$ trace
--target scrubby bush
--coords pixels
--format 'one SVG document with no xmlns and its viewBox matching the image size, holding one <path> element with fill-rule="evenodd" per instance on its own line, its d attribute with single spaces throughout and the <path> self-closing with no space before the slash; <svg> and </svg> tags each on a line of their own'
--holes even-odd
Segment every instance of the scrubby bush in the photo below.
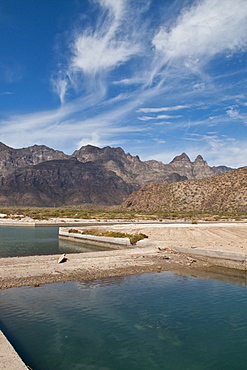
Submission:
<svg viewBox="0 0 247 370">
<path fill-rule="evenodd" d="M 72 233 L 80 233 L 81 235 L 81 232 L 79 230 L 75 229 L 69 229 L 69 231 L 67 232 Z"/>
<path fill-rule="evenodd" d="M 107 231 L 101 232 L 97 230 L 93 229 L 83 230 L 85 231 L 80 231 L 76 229 L 71 229 L 70 228 L 69 233 L 78 233 L 86 235 L 103 236 L 107 237 L 120 238 L 129 238 L 131 244 L 133 245 L 137 243 L 139 241 L 145 238 L 148 238 L 148 236 L 142 233 L 134 234 L 130 234 L 121 232 L 113 231 Z"/>
</svg>

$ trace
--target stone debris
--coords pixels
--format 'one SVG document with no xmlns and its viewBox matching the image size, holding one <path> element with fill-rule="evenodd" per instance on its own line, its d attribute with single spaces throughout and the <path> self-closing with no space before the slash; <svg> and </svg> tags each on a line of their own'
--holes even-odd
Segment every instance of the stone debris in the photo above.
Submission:
<svg viewBox="0 0 247 370">
<path fill-rule="evenodd" d="M 58 263 L 62 263 L 67 261 L 66 254 L 64 253 L 65 254 L 61 254 L 63 255 L 59 257 L 58 262 Z"/>
</svg>

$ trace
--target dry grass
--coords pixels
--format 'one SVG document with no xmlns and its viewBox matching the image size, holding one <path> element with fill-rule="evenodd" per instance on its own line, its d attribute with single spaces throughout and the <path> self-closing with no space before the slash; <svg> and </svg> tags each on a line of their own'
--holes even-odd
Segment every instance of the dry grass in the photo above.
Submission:
<svg viewBox="0 0 247 370">
<path fill-rule="evenodd" d="M 126 233 L 114 231 L 107 231 L 101 232 L 97 230 L 93 229 L 89 229 L 85 231 L 81 231 L 77 229 L 71 229 L 70 228 L 69 233 L 76 233 L 88 235 L 101 236 L 117 238 L 129 238 L 131 244 L 133 245 L 137 243 L 138 241 L 144 239 L 149 237 L 143 233 L 133 234 Z"/>
</svg>

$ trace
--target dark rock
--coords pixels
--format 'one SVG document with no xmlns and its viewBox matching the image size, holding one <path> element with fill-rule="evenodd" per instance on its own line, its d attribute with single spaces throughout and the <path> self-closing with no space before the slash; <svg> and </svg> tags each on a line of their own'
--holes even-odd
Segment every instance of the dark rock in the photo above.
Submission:
<svg viewBox="0 0 247 370">
<path fill-rule="evenodd" d="M 24 167 L 16 170 L 4 178 L 0 190 L 0 204 L 5 205 L 50 206 L 73 205 L 86 204 L 95 204 L 108 205 L 119 204 L 135 189 L 125 182 L 112 171 L 107 171 L 103 168 L 91 162 L 82 163 L 73 158 L 66 160 L 56 160 L 44 162 L 37 165 Z"/>
</svg>

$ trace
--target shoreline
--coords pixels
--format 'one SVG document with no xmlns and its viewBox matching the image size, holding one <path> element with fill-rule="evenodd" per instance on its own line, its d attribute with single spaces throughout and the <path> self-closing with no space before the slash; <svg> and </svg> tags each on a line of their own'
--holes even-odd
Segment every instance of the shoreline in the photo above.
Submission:
<svg viewBox="0 0 247 370">
<path fill-rule="evenodd" d="M 24 257 L 9 257 L 0 259 L 0 288 L 3 289 L 14 287 L 30 285 L 38 286 L 42 284 L 57 282 L 63 282 L 75 280 L 89 280 L 141 273 L 163 271 L 192 265 L 192 259 L 186 256 L 182 256 L 178 253 L 167 250 L 161 251 L 154 247 L 140 248 L 136 248 L 85 253 L 71 254 L 67 255 L 67 261 L 63 263 L 58 264 L 59 255 L 51 255 Z M 208 267 L 207 263 L 204 267 Z"/>
<path fill-rule="evenodd" d="M 31 285 L 38 286 L 42 284 L 75 280 L 88 280 L 143 273 L 169 271 L 190 276 L 207 276 L 211 274 L 228 276 L 242 285 L 246 285 L 246 257 L 243 261 L 242 271 L 217 266 L 216 261 L 209 258 L 209 254 L 213 251 L 221 257 L 224 253 L 229 255 L 228 259 L 231 263 L 233 254 L 246 256 L 247 248 L 247 222 L 215 223 L 208 224 L 202 223 L 195 224 L 154 222 L 150 223 L 132 222 L 92 222 L 82 221 L 83 227 L 77 222 L 72 225 L 80 228 L 99 228 L 110 230 L 134 233 L 142 232 L 148 235 L 148 239 L 139 241 L 136 246 L 132 246 L 122 249 L 106 251 L 71 254 L 67 255 L 67 261 L 60 264 L 56 263 L 60 255 L 50 255 L 23 257 L 14 257 L 0 258 L 0 288 L 4 289 L 14 287 Z M 70 223 L 63 222 L 63 227 L 70 227 Z M 22 222 L 17 221 L 19 226 L 23 226 Z M 204 251 L 204 256 L 199 255 Z M 53 226 L 57 226 L 54 221 Z"/>
<path fill-rule="evenodd" d="M 170 226 L 172 225 L 177 226 L 202 225 L 206 226 L 215 225 L 231 225 L 243 224 L 247 225 L 247 219 L 245 220 L 234 221 L 230 220 L 221 221 L 209 221 L 197 220 L 195 224 L 191 221 L 177 220 L 164 220 L 160 221 L 154 220 L 140 220 L 112 219 L 107 220 L 85 219 L 79 219 L 57 218 L 46 220 L 37 220 L 26 217 L 20 220 L 17 220 L 5 218 L 0 218 L 0 226 L 13 227 L 79 227 L 94 226 L 98 226 L 133 225 L 149 225 L 162 226 L 166 225 Z"/>
<path fill-rule="evenodd" d="M 38 287 L 44 284 L 82 280 L 92 280 L 146 273 L 159 273 L 163 271 L 168 271 L 183 276 L 189 276 L 201 279 L 211 279 L 218 280 L 243 286 L 247 286 L 247 272 L 245 271 L 221 267 L 201 260 L 197 260 L 182 254 L 167 250 L 161 251 L 153 248 L 149 248 L 145 250 L 135 248 L 119 255 L 119 251 L 97 252 L 86 253 L 68 255 L 68 260 L 64 263 L 60 264 L 56 263 L 60 255 L 54 255 L 27 257 L 11 257 L 0 260 L 1 277 L 0 278 L 0 289 L 6 289 L 15 287 L 30 286 Z"/>
</svg>

